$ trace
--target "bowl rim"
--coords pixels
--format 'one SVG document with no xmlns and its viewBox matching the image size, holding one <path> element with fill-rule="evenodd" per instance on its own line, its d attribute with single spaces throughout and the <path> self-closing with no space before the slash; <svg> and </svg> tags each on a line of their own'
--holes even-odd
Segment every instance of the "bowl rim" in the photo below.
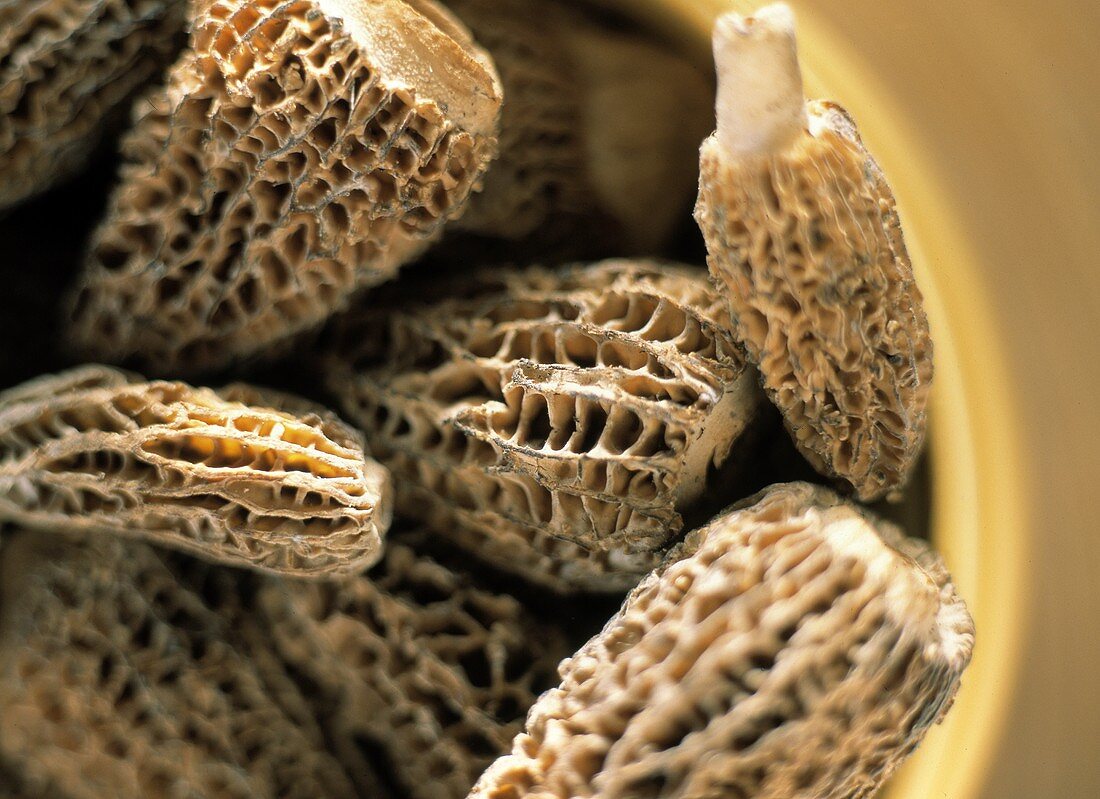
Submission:
<svg viewBox="0 0 1100 799">
<path fill-rule="evenodd" d="M 995 330 L 993 314 L 979 277 L 996 265 L 985 263 L 957 222 L 959 216 L 932 153 L 920 143 L 920 109 L 901 108 L 884 80 L 866 67 L 840 31 L 829 28 L 811 9 L 795 2 L 807 96 L 837 99 L 855 116 L 865 143 L 879 162 L 894 189 L 919 285 L 924 293 L 935 349 L 935 378 L 930 404 L 931 540 L 944 557 L 978 628 L 974 657 L 953 708 L 891 781 L 886 794 L 892 799 L 926 799 L 935 796 L 969 799 L 978 795 L 991 766 L 1020 677 L 1029 546 L 1026 530 L 1028 499 L 1018 400 L 1010 392 L 1008 360 Z M 702 66 L 711 69 L 710 29 L 715 16 L 729 10 L 747 13 L 765 3 L 742 0 L 598 0 L 642 22 L 661 35 L 677 41 Z"/>
</svg>

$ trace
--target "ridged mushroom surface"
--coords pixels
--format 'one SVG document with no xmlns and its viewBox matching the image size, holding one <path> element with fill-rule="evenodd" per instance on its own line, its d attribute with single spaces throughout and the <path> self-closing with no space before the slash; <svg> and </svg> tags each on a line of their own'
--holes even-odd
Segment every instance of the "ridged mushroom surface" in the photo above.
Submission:
<svg viewBox="0 0 1100 799">
<path fill-rule="evenodd" d="M 932 380 L 932 348 L 927 321 L 903 238 L 893 195 L 878 165 L 866 150 L 850 117 L 834 103 L 804 101 L 790 13 L 785 6 L 772 6 L 750 19 L 727 15 L 716 24 L 715 45 L 719 70 L 718 131 L 702 145 L 697 220 L 706 240 L 710 270 L 728 300 L 737 335 L 762 373 L 768 394 L 782 412 L 795 443 L 817 470 L 838 479 L 866 502 L 903 488 L 916 462 L 926 430 L 926 408 Z"/>
<path fill-rule="evenodd" d="M 361 4 L 332 0 L 261 1 L 201 0 L 194 5 L 190 45 L 172 69 L 165 88 L 139 100 L 134 107 L 135 127 L 125 140 L 121 181 L 93 241 L 75 301 L 72 341 L 77 349 L 102 361 L 131 361 L 156 374 L 213 369 L 266 350 L 293 334 L 312 328 L 342 306 L 354 290 L 389 280 L 401 264 L 418 254 L 463 207 L 494 152 L 501 91 L 492 63 L 448 13 L 428 0 L 410 6 L 402 0 L 373 0 Z"/>
<path fill-rule="evenodd" d="M 710 90 L 705 76 L 667 44 L 652 41 L 639 31 L 622 31 L 584 8 L 550 0 L 449 0 L 448 6 L 467 24 L 498 65 L 506 98 L 502 112 L 499 156 L 486 175 L 484 190 L 471 199 L 469 212 L 453 227 L 478 236 L 482 250 L 497 242 L 504 258 L 513 258 L 517 247 L 542 259 L 565 252 L 576 258 L 601 254 L 650 254 L 665 246 L 691 200 L 697 143 L 708 127 Z"/>
<path fill-rule="evenodd" d="M 320 723 L 361 796 L 400 799 L 462 799 L 492 758 L 504 753 L 538 695 L 555 683 L 556 664 L 569 652 L 559 631 L 535 620 L 515 598 L 485 585 L 475 572 L 421 556 L 407 546 L 390 541 L 384 559 L 367 574 L 346 582 L 321 585 L 268 580 L 257 599 L 275 649 L 302 684 L 309 684 Z"/>
<path fill-rule="evenodd" d="M 850 799 L 870 796 L 948 709 L 973 649 L 973 624 L 940 561 L 926 546 L 827 491 L 803 483 L 775 486 L 689 535 L 664 566 L 639 585 L 604 630 L 561 666 L 562 685 L 539 698 L 510 754 L 490 766 L 470 799 L 648 798 L 718 796 L 745 799 Z"/>
<path fill-rule="evenodd" d="M 139 87 L 157 76 L 175 54 L 183 40 L 185 0 L 46 0 L 39 2 L 0 0 L 0 209 L 41 192 L 80 169 L 110 123 L 113 113 L 124 105 Z"/>
<path fill-rule="evenodd" d="M 327 753 L 325 740 L 302 693 L 274 658 L 256 658 L 258 634 L 236 602 L 239 575 L 135 543 L 106 538 L 76 544 L 40 532 L 19 532 L 5 543 L 0 560 L 0 723 L 0 760 L 21 784 L 25 796 L 95 799 L 102 797 L 204 796 L 249 799 L 264 796 L 353 798 L 355 791 L 338 763 Z"/>
<path fill-rule="evenodd" d="M 0 394 L 0 518 L 30 527 L 96 536 L 122 535 L 177 549 L 211 561 L 297 576 L 322 577 L 361 571 L 377 560 L 390 517 L 390 485 L 387 470 L 364 456 L 360 436 L 330 414 L 305 412 L 300 418 L 271 408 L 230 401 L 211 390 L 174 382 L 145 382 L 136 376 L 105 367 L 90 366 L 39 379 Z M 248 400 L 259 401 L 263 392 L 248 388 Z M 242 396 L 245 389 L 230 387 L 228 397 Z"/>
<path fill-rule="evenodd" d="M 428 522 L 443 537 L 503 569 L 559 590 L 626 590 L 656 564 L 682 527 L 681 511 L 692 506 L 753 417 L 758 401 L 756 378 L 726 328 L 722 303 L 701 270 L 651 262 L 613 261 L 561 270 L 489 270 L 438 290 L 449 299 L 427 305 L 367 306 L 353 310 L 326 362 L 327 383 L 346 416 L 364 430 L 371 453 L 393 470 L 400 511 Z"/>
</svg>

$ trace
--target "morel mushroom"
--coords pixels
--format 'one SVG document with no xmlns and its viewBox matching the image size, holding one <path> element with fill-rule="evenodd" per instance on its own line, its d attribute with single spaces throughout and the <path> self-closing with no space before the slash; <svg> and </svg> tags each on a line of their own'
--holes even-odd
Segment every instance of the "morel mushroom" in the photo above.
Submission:
<svg viewBox="0 0 1100 799">
<path fill-rule="evenodd" d="M 471 796 L 479 799 L 737 796 L 755 799 L 834 799 L 869 796 L 913 749 L 951 703 L 973 647 L 973 624 L 938 558 L 923 545 L 827 491 L 802 483 L 771 488 L 692 534 L 671 560 L 637 587 L 607 627 L 561 667 L 562 685 L 539 698 L 511 752 L 488 769 Z"/>
<path fill-rule="evenodd" d="M 500 154 L 487 173 L 483 191 L 471 198 L 469 210 L 453 227 L 476 235 L 483 250 L 495 240 L 508 242 L 507 258 L 513 258 L 517 241 L 582 257 L 604 248 L 616 255 L 655 252 L 666 242 L 691 198 L 697 144 L 708 128 L 710 90 L 703 75 L 669 48 L 656 45 L 637 33 L 625 33 L 594 20 L 589 12 L 557 2 L 542 2 L 534 14 L 529 0 L 448 0 L 448 6 L 467 24 L 498 65 L 506 97 L 501 117 Z"/>
<path fill-rule="evenodd" d="M 390 484 L 385 468 L 364 457 L 360 437 L 331 414 L 294 416 L 269 408 L 249 406 L 179 382 L 144 382 L 138 377 L 104 367 L 86 367 L 29 382 L 0 395 L 0 518 L 36 528 L 84 534 L 119 534 L 178 549 L 208 560 L 291 575 L 318 577 L 359 572 L 377 560 L 390 516 Z"/>
<path fill-rule="evenodd" d="M 499 567 L 556 589 L 626 590 L 657 564 L 682 527 L 681 513 L 701 496 L 711 471 L 724 463 L 758 407 L 756 380 L 722 321 L 724 308 L 702 271 L 657 263 L 614 261 L 559 271 L 486 271 L 439 292 L 467 294 L 413 309 L 364 305 L 344 320 L 343 342 L 327 360 L 327 380 L 348 418 L 365 430 L 371 452 L 394 471 L 400 511 L 429 523 L 452 542 Z"/>
<path fill-rule="evenodd" d="M 535 620 L 515 598 L 491 589 L 469 572 L 420 556 L 405 545 L 389 541 L 384 558 L 369 574 L 341 583 L 311 584 L 266 580 L 256 605 L 271 633 L 273 645 L 293 673 L 311 686 L 318 716 L 337 755 L 362 796 L 400 796 L 412 799 L 462 799 L 493 758 L 505 752 L 538 694 L 556 683 L 555 668 L 569 652 L 561 633 Z"/>
<path fill-rule="evenodd" d="M 0 4 L 0 208 L 7 207 L 44 190 L 81 168 L 110 123 L 110 117 L 142 86 L 165 67 L 183 42 L 185 0 L 82 0 L 30 3 L 9 1 Z"/>
<path fill-rule="evenodd" d="M 237 601 L 233 592 L 215 590 L 172 569 L 172 556 L 139 543 L 105 538 L 75 544 L 40 532 L 22 532 L 9 539 L 0 553 L 0 719 L 0 762 L 14 773 L 26 796 L 62 796 L 77 799 L 148 796 L 273 797 L 353 797 L 356 793 L 337 762 L 326 751 L 326 742 L 301 691 L 274 657 L 256 659 L 247 645 L 259 641 L 249 619 L 224 598 Z M 240 583 L 239 576 L 180 557 L 216 582 Z"/>
<path fill-rule="evenodd" d="M 400 265 L 428 246 L 447 220 L 460 213 L 493 153 L 501 96 L 495 70 L 459 23 L 430 1 L 377 0 L 361 5 L 335 0 L 305 0 L 293 3 L 202 0 L 196 6 L 189 48 L 171 71 L 167 88 L 136 103 L 136 126 L 124 143 L 126 162 L 106 218 L 96 234 L 76 301 L 72 338 L 79 349 L 114 362 L 132 360 L 157 373 L 211 369 L 262 350 L 318 323 L 343 305 L 354 290 L 390 279 Z"/>
<path fill-rule="evenodd" d="M 894 198 L 878 166 L 863 146 L 853 122 L 841 108 L 829 102 L 804 102 L 791 14 L 785 5 L 772 5 L 753 17 L 723 16 L 715 27 L 715 56 L 718 66 L 717 132 L 702 145 L 697 221 L 707 241 L 711 273 L 725 291 L 738 337 L 762 372 L 768 394 L 783 413 L 796 445 L 819 472 L 840 478 L 863 500 L 873 500 L 905 485 L 925 435 L 927 400 L 932 378 L 932 347 L 922 303 L 902 237 Z"/>
</svg>

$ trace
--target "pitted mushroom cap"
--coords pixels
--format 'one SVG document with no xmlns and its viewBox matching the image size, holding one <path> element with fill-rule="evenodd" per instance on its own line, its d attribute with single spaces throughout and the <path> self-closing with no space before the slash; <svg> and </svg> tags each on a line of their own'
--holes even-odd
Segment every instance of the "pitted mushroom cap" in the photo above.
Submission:
<svg viewBox="0 0 1100 799">
<path fill-rule="evenodd" d="M 185 0 L 73 0 L 44 2 L 0 1 L 0 209 L 43 191 L 80 169 L 108 126 L 112 116 L 145 83 L 154 78 L 170 61 L 183 39 Z"/>
<path fill-rule="evenodd" d="M 540 799 L 732 796 L 759 799 L 842 799 L 871 796 L 949 707 L 973 648 L 973 624 L 940 562 L 928 548 L 827 491 L 803 483 L 772 487 L 689 535 L 664 565 L 635 589 L 606 628 L 561 666 L 562 685 L 539 698 L 510 754 L 489 767 L 470 799 Z"/>
<path fill-rule="evenodd" d="M 559 590 L 624 591 L 658 563 L 681 529 L 681 514 L 699 499 L 713 470 L 722 465 L 759 407 L 756 380 L 724 325 L 724 307 L 701 270 L 647 261 L 609 261 L 557 271 L 496 269 L 464 276 L 449 299 L 420 307 L 399 303 L 359 307 L 346 320 L 341 340 L 326 360 L 327 382 L 346 416 L 365 431 L 372 454 L 393 470 L 400 511 L 425 521 L 452 542 L 506 570 Z"/>
<path fill-rule="evenodd" d="M 346 581 L 322 584 L 266 580 L 255 605 L 279 657 L 314 690 L 311 697 L 334 752 L 362 796 L 401 796 L 410 799 L 462 799 L 492 759 L 505 752 L 539 694 L 556 683 L 556 666 L 570 651 L 560 630 L 538 620 L 513 597 L 480 578 L 478 572 L 444 560 L 425 557 L 399 541 L 390 540 L 383 559 L 367 573 Z"/>
<path fill-rule="evenodd" d="M 336 759 L 329 754 L 303 689 L 265 647 L 263 632 L 241 605 L 248 576 L 116 537 L 75 542 L 38 531 L 18 531 L 0 549 L 0 719 L 0 777 L 10 768 L 26 797 L 62 796 L 80 799 L 107 797 L 201 796 L 243 799 L 267 796 L 352 798 L 357 795 Z"/>
<path fill-rule="evenodd" d="M 446 221 L 460 214 L 494 152 L 501 93 L 494 67 L 459 22 L 430 0 L 411 5 L 401 0 L 301 0 L 297 2 L 206 0 L 196 3 L 189 47 L 171 70 L 166 88 L 136 102 L 135 127 L 125 141 L 121 183 L 97 232 L 77 292 L 71 337 L 77 349 L 114 362 L 132 360 L 157 373 L 207 370 L 268 350 L 276 343 L 315 326 L 344 305 L 353 290 L 383 282 L 437 237 Z"/>
<path fill-rule="evenodd" d="M 360 436 L 326 411 L 296 400 L 299 417 L 264 405 L 286 404 L 288 400 L 253 389 L 229 387 L 227 397 L 244 397 L 261 405 L 245 405 L 206 389 L 175 382 L 145 382 L 138 376 L 94 365 L 35 380 L 0 395 L 0 519 L 39 529 L 66 531 L 94 536 L 119 534 L 184 551 L 210 561 L 297 576 L 322 577 L 359 572 L 377 560 L 391 513 L 391 487 L 386 469 L 364 456 Z"/>
<path fill-rule="evenodd" d="M 825 102 L 804 103 L 791 16 L 786 6 L 771 6 L 753 17 L 725 16 L 715 26 L 715 44 L 719 78 L 718 131 L 702 144 L 697 220 L 707 242 L 709 270 L 727 298 L 736 334 L 761 372 L 768 395 L 782 412 L 795 444 L 819 472 L 838 478 L 866 502 L 903 487 L 919 453 L 926 431 L 926 407 L 932 379 L 932 346 L 921 298 L 904 243 L 893 196 L 879 168 L 862 144 L 851 118 L 838 106 Z"/>
<path fill-rule="evenodd" d="M 616 255 L 657 252 L 665 246 L 690 199 L 697 144 L 707 129 L 710 90 L 704 75 L 669 47 L 596 19 L 590 10 L 554 0 L 541 1 L 535 14 L 529 0 L 450 0 L 448 6 L 468 25 L 499 67 L 506 97 L 502 112 L 500 154 L 486 175 L 484 190 L 471 199 L 469 210 L 453 228 L 493 239 L 545 242 L 551 247 L 571 246 L 580 255 L 605 249 Z"/>
</svg>

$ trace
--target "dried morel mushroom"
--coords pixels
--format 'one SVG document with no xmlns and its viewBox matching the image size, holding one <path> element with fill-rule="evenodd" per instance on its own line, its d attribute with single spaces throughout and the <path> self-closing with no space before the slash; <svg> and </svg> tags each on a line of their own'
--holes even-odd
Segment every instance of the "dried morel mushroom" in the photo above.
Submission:
<svg viewBox="0 0 1100 799">
<path fill-rule="evenodd" d="M 344 328 L 343 345 L 326 360 L 328 384 L 348 417 L 365 429 L 371 451 L 394 471 L 399 509 L 428 522 L 451 541 L 502 568 L 557 589 L 625 590 L 654 566 L 681 528 L 681 512 L 701 496 L 709 472 L 723 463 L 757 407 L 756 381 L 722 320 L 725 308 L 701 271 L 650 262 L 612 261 L 560 271 L 485 271 L 451 288 L 468 296 L 400 310 L 368 306 L 354 311 Z"/>
<path fill-rule="evenodd" d="M 185 0 L 81 0 L 29 3 L 16 0 L 0 2 L 0 209 L 46 189 L 81 167 L 104 131 L 110 116 L 143 84 L 158 74 L 178 49 L 183 32 Z"/>
<path fill-rule="evenodd" d="M 409 547 L 390 541 L 383 560 L 368 574 L 343 583 L 313 584 L 268 580 L 257 598 L 276 649 L 300 682 L 312 685 L 319 718 L 336 753 L 362 795 L 432 799 L 464 796 L 487 765 L 505 751 L 539 693 L 556 683 L 556 665 L 568 652 L 562 634 L 535 621 L 514 598 L 483 587 L 471 574 L 416 555 Z"/>
<path fill-rule="evenodd" d="M 384 468 L 364 457 L 359 436 L 331 415 L 306 414 L 300 417 L 225 399 L 209 389 L 197 389 L 178 382 L 149 382 L 113 369 L 92 366 L 38 379 L 0 395 L 0 518 L 37 528 L 88 534 L 119 534 L 178 549 L 211 561 L 300 576 L 320 577 L 361 571 L 377 559 L 390 516 L 390 481 Z"/>
<path fill-rule="evenodd" d="M 274 342 L 314 326 L 343 305 L 351 291 L 389 279 L 400 265 L 425 247 L 448 219 L 460 213 L 493 152 L 501 96 L 494 68 L 459 23 L 429 1 L 375 0 L 361 5 L 340 0 L 262 1 L 204 0 L 196 4 L 189 48 L 171 71 L 167 88 L 135 104 L 136 126 L 124 143 L 126 162 L 106 218 L 96 234 L 76 302 L 72 335 L 77 347 L 112 362 L 132 359 L 155 372 L 205 370 L 268 348 Z"/>
<path fill-rule="evenodd" d="M 261 669 L 241 647 L 242 620 L 201 585 L 190 585 L 174 573 L 161 553 L 142 544 L 107 538 L 73 544 L 38 532 L 18 534 L 5 544 L 0 565 L 0 760 L 19 776 L 27 796 L 59 796 L 82 799 L 110 796 L 351 797 L 356 794 L 338 763 L 325 750 L 325 741 L 305 699 L 286 674 L 273 671 L 276 661 L 268 658 Z"/>
<path fill-rule="evenodd" d="M 606 628 L 561 667 L 562 686 L 542 696 L 528 717 L 527 732 L 517 738 L 512 753 L 490 767 L 471 796 L 488 799 L 737 796 L 758 799 L 835 799 L 870 796 L 948 708 L 972 652 L 974 626 L 940 562 L 931 551 L 827 491 L 799 483 L 771 488 L 691 535 L 669 563 L 638 586 Z"/>
<path fill-rule="evenodd" d="M 605 248 L 617 254 L 655 252 L 665 243 L 690 201 L 697 144 L 709 125 L 710 90 L 704 77 L 670 49 L 599 23 L 582 10 L 554 1 L 540 2 L 534 14 L 530 0 L 447 0 L 447 5 L 467 24 L 498 66 L 504 88 L 499 157 L 486 174 L 484 190 L 471 198 L 469 211 L 454 228 L 494 239 L 546 241 L 571 250 Z"/>
<path fill-rule="evenodd" d="M 714 34 L 719 80 L 716 133 L 702 145 L 697 220 L 708 244 L 710 272 L 725 290 L 738 336 L 761 371 L 769 395 L 783 413 L 796 445 L 817 469 L 851 485 L 860 499 L 873 500 L 905 484 L 925 435 L 927 399 L 932 379 L 932 349 L 920 292 L 915 284 L 891 191 L 847 114 L 831 102 L 804 102 L 791 14 L 785 5 L 775 5 L 748 19 L 729 14 L 718 21 Z"/>
</svg>

